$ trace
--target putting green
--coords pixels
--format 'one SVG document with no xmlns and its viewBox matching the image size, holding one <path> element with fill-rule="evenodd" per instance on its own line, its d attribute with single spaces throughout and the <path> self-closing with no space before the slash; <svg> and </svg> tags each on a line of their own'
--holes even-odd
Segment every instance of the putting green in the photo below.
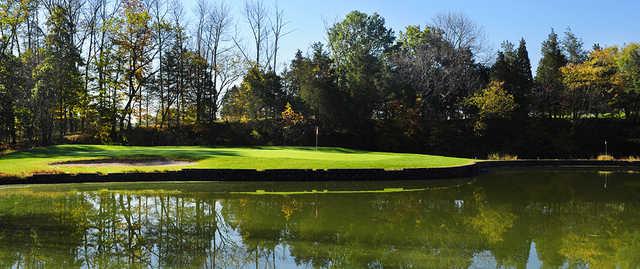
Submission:
<svg viewBox="0 0 640 269">
<path fill-rule="evenodd" d="M 0 157 L 0 174 L 7 176 L 27 176 L 37 173 L 87 173 L 96 172 L 103 173 L 143 171 L 169 171 L 187 168 L 252 169 L 330 169 L 353 168 L 380 168 L 389 169 L 447 167 L 471 164 L 473 160 L 467 159 L 428 155 L 363 151 L 340 148 L 320 148 L 316 150 L 312 147 L 277 147 L 273 146 L 245 148 L 182 146 L 141 147 L 137 146 L 83 145 L 58 145 L 53 146 L 9 153 Z M 86 165 L 87 160 L 96 160 L 97 165 Z M 148 160 L 150 165 L 140 165 L 141 160 Z M 181 161 L 174 164 L 166 161 Z M 78 165 L 69 164 L 80 161 Z"/>
</svg>

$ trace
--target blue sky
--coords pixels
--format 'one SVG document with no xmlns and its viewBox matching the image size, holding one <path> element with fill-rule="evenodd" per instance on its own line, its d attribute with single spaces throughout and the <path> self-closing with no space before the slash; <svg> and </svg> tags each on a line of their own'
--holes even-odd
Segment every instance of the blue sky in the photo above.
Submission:
<svg viewBox="0 0 640 269">
<path fill-rule="evenodd" d="M 515 43 L 523 36 L 527 42 L 531 60 L 535 68 L 540 58 L 540 46 L 552 28 L 561 33 L 568 27 L 585 42 L 585 47 L 590 48 L 595 42 L 604 45 L 621 45 L 627 43 L 640 41 L 640 0 L 611 0 L 607 1 L 581 0 L 564 1 L 560 0 L 518 1 L 497 0 L 493 1 L 431 0 L 330 0 L 313 1 L 293 0 L 277 0 L 280 7 L 284 10 L 292 31 L 283 41 L 280 54 L 280 63 L 288 62 L 298 48 L 306 52 L 310 44 L 317 41 L 325 41 L 325 25 L 341 20 L 349 11 L 358 10 L 369 13 L 377 12 L 385 18 L 388 26 L 393 29 L 396 34 L 407 25 L 415 24 L 424 25 L 430 22 L 435 15 L 452 11 L 465 13 L 485 30 L 489 47 L 496 50 L 502 41 L 509 40 Z M 233 17 L 241 30 L 245 24 L 242 16 L 243 0 L 227 0 L 227 4 L 232 7 Z M 185 4 L 187 12 L 193 10 L 192 3 L 196 0 L 187 0 Z M 274 0 L 264 0 L 266 5 L 273 5 Z"/>
</svg>

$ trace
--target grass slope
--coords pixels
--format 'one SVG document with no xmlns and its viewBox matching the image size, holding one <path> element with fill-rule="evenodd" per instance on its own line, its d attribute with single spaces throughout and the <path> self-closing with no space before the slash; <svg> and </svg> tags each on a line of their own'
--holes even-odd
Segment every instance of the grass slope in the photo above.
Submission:
<svg viewBox="0 0 640 269">
<path fill-rule="evenodd" d="M 466 159 L 426 155 L 360 151 L 341 148 L 320 148 L 316 151 L 311 147 L 267 147 L 239 148 L 183 146 L 150 147 L 95 145 L 59 145 L 31 150 L 13 152 L 0 156 L 0 174 L 6 175 L 27 176 L 36 173 L 78 173 L 99 172 L 103 173 L 137 171 L 161 171 L 178 170 L 184 168 L 264 169 L 287 169 L 372 168 L 383 168 L 388 169 L 445 167 L 465 165 L 471 163 L 471 159 Z M 191 160 L 196 162 L 188 165 L 164 166 L 102 166 L 96 167 L 64 166 L 56 165 L 51 163 L 78 160 L 101 159 L 135 159 L 138 158 L 158 158 L 174 160 Z"/>
</svg>

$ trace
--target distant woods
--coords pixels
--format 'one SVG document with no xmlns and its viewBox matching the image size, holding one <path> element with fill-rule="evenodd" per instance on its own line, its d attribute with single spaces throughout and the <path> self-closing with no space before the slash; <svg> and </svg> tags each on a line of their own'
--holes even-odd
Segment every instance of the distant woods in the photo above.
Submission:
<svg viewBox="0 0 640 269">
<path fill-rule="evenodd" d="M 233 7 L 224 2 L 199 0 L 193 8 L 186 9 L 177 1 L 151 0 L 79 0 L 11 1 L 0 4 L 0 142 L 6 145 L 45 145 L 65 141 L 75 136 L 102 143 L 133 143 L 145 140 L 132 137 L 138 133 L 181 134 L 180 143 L 239 143 L 306 144 L 318 126 L 326 144 L 394 150 L 456 152 L 443 146 L 453 132 L 476 141 L 494 137 L 489 147 L 461 153 L 467 155 L 489 151 L 518 151 L 525 147 L 505 146 L 514 140 L 523 145 L 532 140 L 547 144 L 555 134 L 546 132 L 561 124 L 568 133 L 565 141 L 571 141 L 579 128 L 607 121 L 610 127 L 635 123 L 640 117 L 640 43 L 630 43 L 620 47 L 587 46 L 569 29 L 561 35 L 552 30 L 542 47 L 542 56 L 534 77 L 525 40 L 503 42 L 497 54 L 488 48 L 483 28 L 461 13 L 438 14 L 429 25 L 410 25 L 396 32 L 389 28 L 381 15 L 353 11 L 327 28 L 326 39 L 296 53 L 290 62 L 282 62 L 280 48 L 292 31 L 301 29 L 287 19 L 286 11 L 267 1 L 252 0 Z M 526 128 L 538 131 L 540 138 L 522 137 L 519 133 Z M 190 136 L 202 136 L 202 132 L 215 139 L 201 141 Z M 232 16 L 232 9 L 237 9 L 242 16 Z"/>
</svg>

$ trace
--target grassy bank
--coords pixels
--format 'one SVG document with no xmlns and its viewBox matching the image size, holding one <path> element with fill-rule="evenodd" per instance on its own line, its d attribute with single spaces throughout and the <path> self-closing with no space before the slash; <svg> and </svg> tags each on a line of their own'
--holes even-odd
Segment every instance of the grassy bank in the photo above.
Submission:
<svg viewBox="0 0 640 269">
<path fill-rule="evenodd" d="M 321 169 L 344 168 L 380 168 L 389 169 L 445 167 L 469 164 L 473 160 L 467 159 L 427 155 L 360 151 L 341 148 L 318 148 L 317 152 L 313 147 L 266 147 L 244 148 L 175 146 L 159 147 L 117 146 L 97 145 L 60 145 L 43 148 L 9 153 L 0 157 L 0 174 L 7 176 L 28 176 L 35 173 L 83 173 L 98 172 L 102 173 L 140 171 L 167 171 L 185 168 L 255 169 Z M 169 160 L 192 161 L 188 164 L 170 165 L 99 165 L 95 166 L 60 164 L 66 162 L 88 160 L 103 160 L 106 159 L 115 161 L 122 160 L 126 161 L 137 160 Z"/>
</svg>

